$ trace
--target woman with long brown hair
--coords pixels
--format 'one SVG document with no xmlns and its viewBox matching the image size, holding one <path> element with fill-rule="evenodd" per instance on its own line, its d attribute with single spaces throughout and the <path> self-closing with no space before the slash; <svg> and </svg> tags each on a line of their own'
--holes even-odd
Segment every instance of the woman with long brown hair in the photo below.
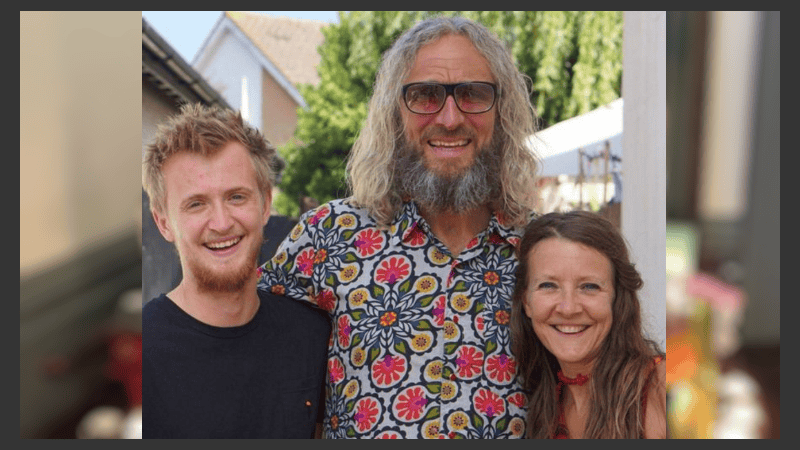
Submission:
<svg viewBox="0 0 800 450">
<path fill-rule="evenodd" d="M 665 354 L 642 332 L 640 306 L 637 292 L 642 286 L 641 277 L 630 260 L 624 238 L 610 222 L 593 213 L 576 211 L 563 214 L 553 213 L 542 216 L 527 226 L 519 247 L 519 264 L 512 308 L 512 343 L 518 366 L 518 376 L 528 396 L 527 438 L 666 438 L 666 381 Z"/>
</svg>

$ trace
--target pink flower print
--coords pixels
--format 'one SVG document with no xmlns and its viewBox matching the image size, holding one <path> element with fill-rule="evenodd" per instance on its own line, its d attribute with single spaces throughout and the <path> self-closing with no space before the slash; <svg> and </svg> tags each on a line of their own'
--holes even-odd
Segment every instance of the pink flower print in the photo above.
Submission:
<svg viewBox="0 0 800 450">
<path fill-rule="evenodd" d="M 381 262 L 375 277 L 376 281 L 383 283 L 393 284 L 406 278 L 409 274 L 410 265 L 403 257 L 392 257 L 387 261 L 385 260 Z"/>
<path fill-rule="evenodd" d="M 472 379 L 476 377 L 481 373 L 483 364 L 483 353 L 475 347 L 467 345 L 458 348 L 458 356 L 456 360 L 458 374 L 461 379 Z"/>
<path fill-rule="evenodd" d="M 398 356 L 386 355 L 384 358 L 376 360 L 372 365 L 372 378 L 374 383 L 380 387 L 387 387 L 396 384 L 406 372 L 406 362 L 404 357 Z"/>
<path fill-rule="evenodd" d="M 355 421 L 356 425 L 360 432 L 364 432 L 374 427 L 377 422 L 380 410 L 379 411 L 378 403 L 374 398 L 366 397 L 359 400 L 356 404 L 353 419 Z"/>
<path fill-rule="evenodd" d="M 313 224 L 312 225 L 316 224 L 324 217 L 330 212 L 330 210 L 328 206 L 322 206 L 309 220 L 309 224 Z"/>
<path fill-rule="evenodd" d="M 333 312 L 336 305 L 336 297 L 333 291 L 327 289 L 319 293 L 316 297 L 316 302 L 319 307 L 329 312 Z"/>
<path fill-rule="evenodd" d="M 303 274 L 308 276 L 312 275 L 314 264 L 315 253 L 312 248 L 308 248 L 300 253 L 297 257 L 296 262 L 297 267 Z"/>
<path fill-rule="evenodd" d="M 353 244 L 356 248 L 359 254 L 363 257 L 371 255 L 381 248 L 383 243 L 383 238 L 378 230 L 370 228 L 357 233 L 355 242 Z"/>
<path fill-rule="evenodd" d="M 393 406 L 395 413 L 399 420 L 406 422 L 411 422 L 415 421 L 421 417 L 427 404 L 427 400 L 424 395 L 424 389 L 418 386 L 414 386 L 403 391 L 397 397 Z"/>
<path fill-rule="evenodd" d="M 349 320 L 349 316 L 343 314 L 338 320 L 338 340 L 340 348 L 348 348 L 350 341 L 350 334 L 352 330 Z"/>
<path fill-rule="evenodd" d="M 443 294 L 435 300 L 433 309 L 432 313 L 434 318 L 434 323 L 439 327 L 443 326 L 445 318 L 444 316 L 445 312 L 445 306 L 446 298 Z"/>
<path fill-rule="evenodd" d="M 512 380 L 515 374 L 515 362 L 514 358 L 504 354 L 497 355 L 493 355 L 486 359 L 486 369 L 489 379 L 499 384 L 505 384 Z"/>
<path fill-rule="evenodd" d="M 338 358 L 332 358 L 328 360 L 328 372 L 330 381 L 332 384 L 336 384 L 343 380 L 344 376 L 344 368 L 341 362 Z"/>
<path fill-rule="evenodd" d="M 504 242 L 503 238 L 500 235 L 496 233 L 492 233 L 489 238 L 489 242 L 493 244 L 500 244 Z"/>
<path fill-rule="evenodd" d="M 503 399 L 499 397 L 496 393 L 484 388 L 479 388 L 476 397 L 475 395 L 474 402 L 475 408 L 481 413 L 489 418 L 501 415 L 505 412 L 505 407 Z"/>
<path fill-rule="evenodd" d="M 404 241 L 408 243 L 410 246 L 417 247 L 425 244 L 426 240 L 425 234 L 419 227 L 413 226 L 404 238 Z"/>
<path fill-rule="evenodd" d="M 385 431 L 376 437 L 376 439 L 398 439 L 400 438 L 399 434 L 393 431 Z"/>
<path fill-rule="evenodd" d="M 518 392 L 511 395 L 507 398 L 508 403 L 512 404 L 518 407 L 523 408 L 526 403 L 525 395 L 520 392 Z"/>
<path fill-rule="evenodd" d="M 486 326 L 485 321 L 483 316 L 478 316 L 475 320 L 475 325 L 477 330 L 482 333 L 485 331 Z"/>
</svg>

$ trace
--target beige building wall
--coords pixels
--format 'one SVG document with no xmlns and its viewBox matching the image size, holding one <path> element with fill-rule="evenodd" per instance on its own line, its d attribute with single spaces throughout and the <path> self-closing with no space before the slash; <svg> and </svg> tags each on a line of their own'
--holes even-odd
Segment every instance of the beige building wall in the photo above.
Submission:
<svg viewBox="0 0 800 450">
<path fill-rule="evenodd" d="M 61 261 L 96 243 L 135 230 L 140 209 L 140 130 L 141 126 L 140 61 L 134 54 L 141 39 L 137 16 L 128 13 L 91 12 L 20 12 L 20 273 L 22 277 Z"/>
<path fill-rule="evenodd" d="M 287 143 L 293 136 L 297 123 L 297 104 L 266 70 L 262 69 L 262 121 L 261 128 L 262 132 L 269 141 L 277 147 Z"/>
<path fill-rule="evenodd" d="M 141 89 L 141 14 L 134 12 L 20 12 L 20 408 L 20 438 L 45 438 L 54 425 L 62 424 L 98 393 L 102 385 L 102 359 L 78 359 L 99 344 L 120 290 L 133 288 L 139 281 L 135 240 L 141 208 Z M 76 364 L 73 370 L 60 374 L 48 371 L 59 357 Z M 114 272 L 99 270 L 112 260 Z"/>
</svg>

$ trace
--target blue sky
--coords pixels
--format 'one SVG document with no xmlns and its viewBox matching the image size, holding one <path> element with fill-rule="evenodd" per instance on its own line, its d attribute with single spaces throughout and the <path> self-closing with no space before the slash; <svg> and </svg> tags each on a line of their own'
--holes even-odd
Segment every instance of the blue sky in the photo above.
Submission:
<svg viewBox="0 0 800 450">
<path fill-rule="evenodd" d="M 222 11 L 142 11 L 143 18 L 190 64 L 195 55 L 213 26 L 221 15 Z M 272 15 L 317 20 L 334 23 L 338 23 L 338 13 L 334 11 L 257 11 L 261 13 Z"/>
</svg>

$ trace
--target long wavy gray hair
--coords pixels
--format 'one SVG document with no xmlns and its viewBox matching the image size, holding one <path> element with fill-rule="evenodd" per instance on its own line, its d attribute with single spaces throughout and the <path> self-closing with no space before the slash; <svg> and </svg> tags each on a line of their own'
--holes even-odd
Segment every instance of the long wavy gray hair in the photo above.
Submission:
<svg viewBox="0 0 800 450">
<path fill-rule="evenodd" d="M 420 48 L 446 35 L 455 34 L 467 37 L 488 62 L 498 87 L 497 118 L 494 133 L 500 134 L 498 153 L 501 160 L 500 181 L 500 195 L 493 209 L 502 215 L 504 223 L 513 226 L 521 226 L 527 223 L 533 209 L 536 172 L 539 166 L 537 156 L 526 146 L 526 141 L 536 130 L 536 114 L 530 102 L 529 78 L 517 69 L 510 53 L 499 39 L 481 24 L 459 17 L 438 17 L 420 22 L 398 38 L 391 48 L 384 53 L 381 66 L 378 72 L 365 124 L 355 142 L 347 163 L 347 180 L 354 204 L 366 208 L 382 227 L 388 227 L 403 204 L 402 196 L 393 189 L 395 173 L 394 163 L 404 135 L 404 126 L 400 113 L 402 84 L 410 72 Z"/>
</svg>

